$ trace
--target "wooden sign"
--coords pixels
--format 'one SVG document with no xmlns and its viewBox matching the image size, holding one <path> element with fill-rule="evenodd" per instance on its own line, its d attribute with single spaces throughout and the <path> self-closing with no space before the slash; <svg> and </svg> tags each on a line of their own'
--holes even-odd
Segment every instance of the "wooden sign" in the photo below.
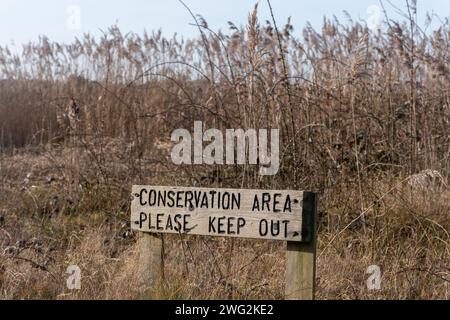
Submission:
<svg viewBox="0 0 450 320">
<path fill-rule="evenodd" d="M 137 185 L 132 188 L 133 199 L 131 205 L 131 223 L 132 229 L 146 232 L 159 233 L 172 233 L 215 236 L 235 237 L 306 242 L 311 240 L 311 219 L 305 216 L 306 213 L 303 202 L 306 195 L 303 191 L 230 189 L 182 187 L 142 186 Z"/>
<path fill-rule="evenodd" d="M 182 187 L 147 186 L 136 185 L 132 187 L 131 221 L 132 229 L 142 231 L 138 244 L 140 253 L 139 268 L 141 292 L 145 293 L 148 288 L 158 288 L 163 278 L 163 252 L 162 237 L 157 233 L 168 233 L 236 237 L 287 241 L 286 260 L 286 276 L 285 295 L 287 299 L 313 299 L 315 288 L 316 256 L 316 194 L 306 191 L 230 189 Z"/>
</svg>

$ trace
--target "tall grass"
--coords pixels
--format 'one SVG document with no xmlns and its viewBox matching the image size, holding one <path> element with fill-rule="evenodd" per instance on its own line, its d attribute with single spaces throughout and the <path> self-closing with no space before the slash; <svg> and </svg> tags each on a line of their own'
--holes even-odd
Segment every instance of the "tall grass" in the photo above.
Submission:
<svg viewBox="0 0 450 320">
<path fill-rule="evenodd" d="M 324 186 L 343 174 L 360 171 L 362 177 L 371 171 L 399 170 L 412 174 L 428 167 L 448 172 L 449 156 L 448 126 L 449 106 L 448 46 L 449 34 L 448 24 L 443 24 L 438 30 L 424 34 L 414 22 L 390 22 L 385 32 L 374 33 L 359 23 L 344 26 L 336 20 L 325 20 L 321 31 L 317 32 L 309 26 L 304 29 L 302 38 L 296 37 L 289 21 L 281 30 L 275 29 L 272 22 L 258 23 L 256 6 L 246 27 L 239 28 L 230 22 L 230 33 L 213 32 L 202 17 L 196 20 L 203 35 L 198 39 L 165 38 L 158 32 L 141 36 L 131 33 L 124 35 L 113 25 L 98 41 L 88 34 L 70 44 L 55 43 L 43 36 L 38 42 L 25 45 L 22 54 L 12 54 L 7 47 L 0 48 L 1 84 L 1 149 L 58 140 L 61 134 L 56 122 L 57 114 L 63 112 L 72 96 L 82 108 L 83 120 L 75 134 L 88 138 L 96 135 L 131 140 L 140 144 L 135 150 L 147 150 L 152 136 L 167 139 L 168 133 L 175 127 L 192 125 L 192 119 L 204 120 L 211 125 L 235 127 L 280 127 L 283 131 L 283 172 L 301 182 L 307 173 L 315 172 L 319 176 L 314 187 Z"/>
</svg>

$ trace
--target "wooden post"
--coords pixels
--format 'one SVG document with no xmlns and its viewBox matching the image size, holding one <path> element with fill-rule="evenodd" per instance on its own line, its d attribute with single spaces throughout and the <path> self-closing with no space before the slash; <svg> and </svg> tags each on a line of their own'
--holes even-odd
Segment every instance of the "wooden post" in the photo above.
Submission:
<svg viewBox="0 0 450 320">
<path fill-rule="evenodd" d="M 316 193 L 304 192 L 302 210 L 302 239 L 305 239 L 305 242 L 297 242 L 287 241 L 286 269 L 286 276 L 285 295 L 286 299 L 299 300 L 310 300 L 314 299 L 315 284 L 316 254 L 316 208 L 317 204 L 316 199 Z"/>
<path fill-rule="evenodd" d="M 139 290 L 143 298 L 149 298 L 154 297 L 155 293 L 160 287 L 163 277 L 163 244 L 161 235 L 152 234 L 145 232 L 141 232 L 138 240 L 139 260 L 138 274 L 139 280 Z"/>
</svg>

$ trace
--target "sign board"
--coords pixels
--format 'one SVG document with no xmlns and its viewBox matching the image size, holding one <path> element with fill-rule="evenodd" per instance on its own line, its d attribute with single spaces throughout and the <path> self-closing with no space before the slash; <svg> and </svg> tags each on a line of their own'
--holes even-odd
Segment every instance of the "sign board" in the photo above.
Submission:
<svg viewBox="0 0 450 320">
<path fill-rule="evenodd" d="M 301 242 L 309 242 L 313 236 L 314 223 L 313 218 L 313 200 L 309 201 L 314 194 L 302 191 L 280 190 L 221 189 L 217 188 L 206 188 L 134 185 L 132 189 L 131 218 L 132 229 L 145 232 L 160 233 L 171 233 L 216 236 L 236 237 Z"/>
</svg>

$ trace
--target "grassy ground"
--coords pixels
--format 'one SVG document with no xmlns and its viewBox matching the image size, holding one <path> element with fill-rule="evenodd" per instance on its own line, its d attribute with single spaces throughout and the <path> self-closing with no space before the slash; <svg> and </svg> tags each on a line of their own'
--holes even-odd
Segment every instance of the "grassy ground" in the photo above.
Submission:
<svg viewBox="0 0 450 320">
<path fill-rule="evenodd" d="M 0 299 L 73 299 L 142 298 L 138 292 L 136 239 L 139 235 L 130 231 L 128 220 L 129 214 L 127 192 L 129 186 L 115 190 L 101 189 L 96 186 L 77 188 L 68 176 L 73 169 L 65 151 L 45 151 L 43 155 L 27 152 L 2 157 L 0 170 L 2 179 L 0 194 L 1 209 L 0 248 L 3 253 L 0 257 Z M 380 177 L 364 190 L 371 207 L 366 213 L 366 228 L 356 216 L 355 207 L 356 186 L 341 186 L 321 196 L 319 210 L 320 216 L 318 242 L 317 299 L 449 299 L 449 229 L 450 191 L 413 190 L 405 181 L 392 177 Z M 284 290 L 285 242 L 261 241 L 191 236 L 185 237 L 166 235 L 164 239 L 165 284 L 156 294 L 157 298 L 172 299 L 252 298 L 283 299 Z M 66 268 L 74 263 L 82 269 L 81 290 L 69 290 L 66 286 Z M 370 275 L 365 272 L 370 265 L 378 265 L 381 269 L 381 290 L 368 290 L 366 282 Z"/>
</svg>

